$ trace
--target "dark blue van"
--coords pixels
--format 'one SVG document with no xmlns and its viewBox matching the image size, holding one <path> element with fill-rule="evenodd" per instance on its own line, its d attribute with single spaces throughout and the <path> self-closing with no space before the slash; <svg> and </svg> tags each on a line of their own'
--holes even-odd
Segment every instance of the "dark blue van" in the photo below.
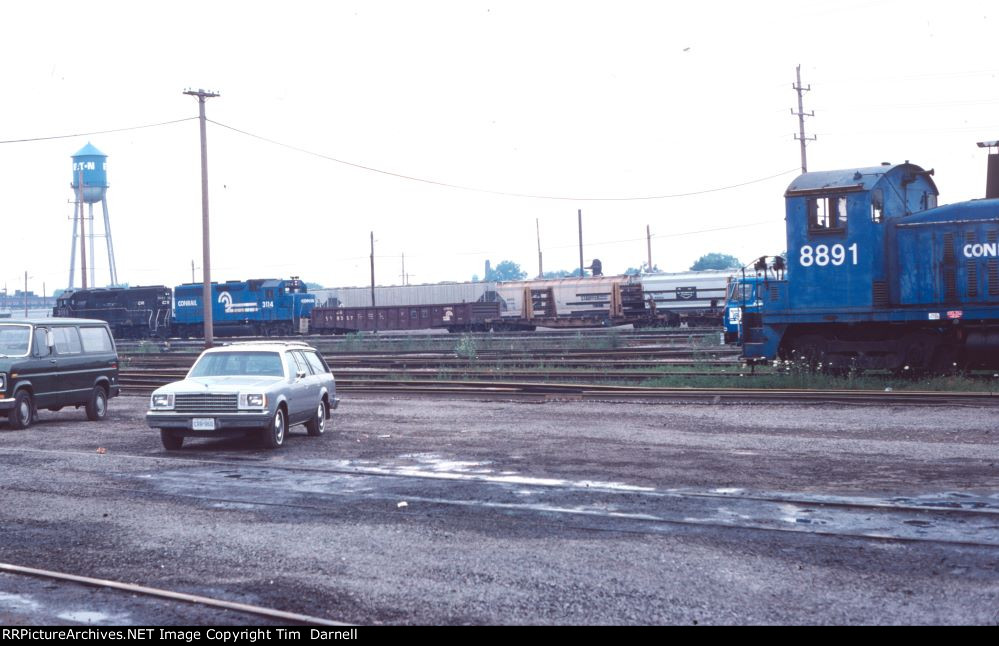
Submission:
<svg viewBox="0 0 999 646">
<path fill-rule="evenodd" d="M 58 318 L 48 319 L 7 320 L 0 322 L 0 413 L 6 413 L 11 428 L 24 429 L 36 419 L 39 408 L 57 411 L 66 406 L 85 407 L 88 420 L 99 421 L 106 417 L 108 400 L 120 393 L 117 351 L 107 323 L 99 320 Z"/>
</svg>

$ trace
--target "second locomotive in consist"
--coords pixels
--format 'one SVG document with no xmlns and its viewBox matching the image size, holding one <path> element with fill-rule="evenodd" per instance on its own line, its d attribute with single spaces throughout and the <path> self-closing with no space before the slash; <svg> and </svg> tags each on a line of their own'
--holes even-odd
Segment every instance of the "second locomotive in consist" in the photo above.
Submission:
<svg viewBox="0 0 999 646">
<path fill-rule="evenodd" d="M 804 174 L 793 181 L 786 192 L 788 274 L 780 277 L 764 265 L 756 307 L 742 315 L 743 356 L 749 360 L 790 359 L 841 371 L 852 367 L 941 372 L 956 368 L 999 368 L 999 198 L 993 188 L 986 198 L 937 207 L 938 191 L 930 172 L 909 163 Z"/>
<path fill-rule="evenodd" d="M 58 297 L 53 312 L 54 317 L 97 319 L 107 321 L 115 339 L 130 338 L 136 339 L 155 337 L 166 338 L 172 334 L 172 296 L 170 288 L 162 285 L 125 288 L 104 288 L 67 290 Z"/>
</svg>

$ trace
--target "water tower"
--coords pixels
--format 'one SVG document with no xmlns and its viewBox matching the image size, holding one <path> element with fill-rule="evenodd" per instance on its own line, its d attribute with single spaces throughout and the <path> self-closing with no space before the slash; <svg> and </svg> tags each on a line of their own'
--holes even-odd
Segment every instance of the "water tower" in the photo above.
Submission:
<svg viewBox="0 0 999 646">
<path fill-rule="evenodd" d="M 107 178 L 107 156 L 89 143 L 72 156 L 73 170 L 71 186 L 74 192 L 73 237 L 71 247 L 71 258 L 69 278 L 69 287 L 73 289 L 77 247 L 79 243 L 81 259 L 81 287 L 95 287 L 95 265 L 94 237 L 104 237 L 106 242 L 111 286 L 118 285 L 106 196 L 108 187 Z M 103 207 L 104 227 L 102 235 L 96 233 L 94 223 L 94 205 L 99 201 Z M 87 244 L 88 240 L 90 261 L 89 284 L 87 274 Z M 84 216 L 84 205 L 89 205 L 89 218 Z M 89 219 L 89 233 L 87 230 Z"/>
</svg>

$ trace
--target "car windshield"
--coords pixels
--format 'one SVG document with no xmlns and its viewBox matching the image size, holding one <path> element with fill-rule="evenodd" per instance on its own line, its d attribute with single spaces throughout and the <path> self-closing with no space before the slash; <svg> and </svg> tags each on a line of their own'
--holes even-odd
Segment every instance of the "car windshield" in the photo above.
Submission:
<svg viewBox="0 0 999 646">
<path fill-rule="evenodd" d="M 30 331 L 30 327 L 26 325 L 0 325 L 0 355 L 9 356 L 24 356 L 28 354 L 29 349 Z"/>
<path fill-rule="evenodd" d="M 280 355 L 276 352 L 216 352 L 204 354 L 192 368 L 188 377 L 235 376 L 240 375 L 269 376 L 284 376 Z"/>
</svg>

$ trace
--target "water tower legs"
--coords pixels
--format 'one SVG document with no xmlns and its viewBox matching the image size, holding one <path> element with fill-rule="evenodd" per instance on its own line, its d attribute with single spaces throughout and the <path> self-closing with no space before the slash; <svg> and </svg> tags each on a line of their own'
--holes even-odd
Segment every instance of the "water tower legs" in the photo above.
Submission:
<svg viewBox="0 0 999 646">
<path fill-rule="evenodd" d="M 110 278 L 110 285 L 115 287 L 118 283 L 115 258 L 114 254 L 107 203 L 106 198 L 101 201 L 103 210 L 105 233 L 108 254 Z"/>
</svg>

